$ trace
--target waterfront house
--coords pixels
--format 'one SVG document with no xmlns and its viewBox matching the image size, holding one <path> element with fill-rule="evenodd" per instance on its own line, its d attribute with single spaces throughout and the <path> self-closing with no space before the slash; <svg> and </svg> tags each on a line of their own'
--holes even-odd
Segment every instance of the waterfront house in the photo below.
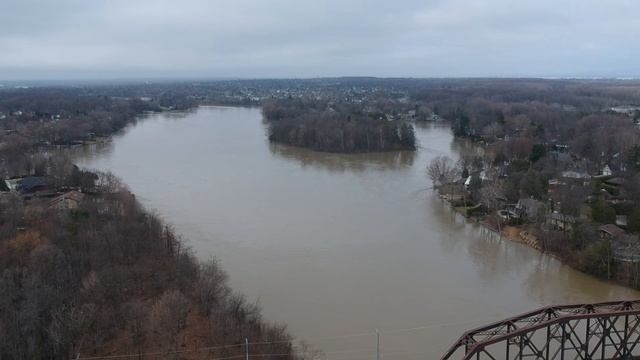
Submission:
<svg viewBox="0 0 640 360">
<path fill-rule="evenodd" d="M 530 198 L 524 198 L 519 200 L 515 207 L 516 211 L 518 215 L 521 219 L 530 220 L 534 220 L 538 217 L 540 209 L 542 209 L 542 203 L 534 199 Z"/>
<path fill-rule="evenodd" d="M 626 235 L 625 231 L 619 227 L 613 224 L 604 224 L 606 225 L 602 225 L 599 229 L 601 239 L 615 240 L 619 239 Z"/>
<path fill-rule="evenodd" d="M 546 217 L 547 223 L 555 229 L 565 231 L 570 230 L 577 221 L 576 217 L 555 212 L 550 214 Z"/>
<path fill-rule="evenodd" d="M 640 261 L 640 243 L 638 240 L 638 236 L 626 233 L 623 229 L 613 224 L 607 224 L 600 227 L 599 230 L 601 239 L 609 241 L 615 258 L 620 261 L 627 261 L 636 262 Z"/>
</svg>

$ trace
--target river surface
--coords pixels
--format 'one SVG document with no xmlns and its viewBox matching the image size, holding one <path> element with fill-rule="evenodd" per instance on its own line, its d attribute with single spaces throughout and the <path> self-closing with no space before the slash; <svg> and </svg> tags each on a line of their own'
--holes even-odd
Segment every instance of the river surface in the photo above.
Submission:
<svg viewBox="0 0 640 360">
<path fill-rule="evenodd" d="M 436 359 L 467 329 L 549 304 L 640 298 L 637 292 L 588 277 L 528 247 L 500 239 L 454 214 L 430 189 L 424 167 L 435 156 L 446 155 L 455 159 L 465 148 L 454 141 L 448 126 L 418 126 L 415 131 L 421 147 L 418 151 L 351 155 L 319 153 L 269 143 L 259 109 L 202 107 L 192 112 L 151 114 L 116 136 L 110 144 L 85 148 L 76 157 L 83 167 L 110 171 L 120 177 L 147 207 L 156 211 L 182 234 L 199 258 L 217 257 L 229 275 L 233 287 L 261 304 L 265 318 L 287 325 L 292 335 L 323 351 L 325 359 L 340 360 L 375 359 L 375 329 L 379 329 L 382 359 Z"/>
</svg>

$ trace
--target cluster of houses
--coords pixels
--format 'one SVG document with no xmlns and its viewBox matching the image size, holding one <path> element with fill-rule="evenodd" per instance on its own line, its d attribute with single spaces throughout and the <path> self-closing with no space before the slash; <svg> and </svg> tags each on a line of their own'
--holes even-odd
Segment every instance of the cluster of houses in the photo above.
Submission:
<svg viewBox="0 0 640 360">
<path fill-rule="evenodd" d="M 90 192 L 83 192 L 78 189 L 56 186 L 51 178 L 38 176 L 24 176 L 22 177 L 16 177 L 4 180 L 0 180 L 0 202 L 4 202 L 8 201 L 10 197 L 17 195 L 23 199 L 25 203 L 40 209 L 45 209 L 59 211 L 67 211 L 80 209 L 83 205 L 91 204 L 96 212 L 100 214 L 118 214 L 124 217 L 127 212 L 127 207 L 136 202 L 135 195 L 127 190 L 119 189 L 114 191 L 108 192 L 97 190 Z"/>
<path fill-rule="evenodd" d="M 42 176 L 25 176 L 7 179 L 0 183 L 0 190 L 5 194 L 10 193 L 17 194 L 26 200 L 39 199 L 46 201 L 46 207 L 51 209 L 66 210 L 77 209 L 86 195 L 77 190 L 73 189 L 56 188 L 50 178 Z"/>
<path fill-rule="evenodd" d="M 493 200 L 498 209 L 497 213 L 502 223 L 519 224 L 529 223 L 544 224 L 545 229 L 567 232 L 572 231 L 576 224 L 589 221 L 588 211 L 580 211 L 580 215 L 575 216 L 561 213 L 562 191 L 574 185 L 589 188 L 595 184 L 600 186 L 600 194 L 587 196 L 587 203 L 581 205 L 587 209 L 589 201 L 595 201 L 601 199 L 610 206 L 628 203 L 629 199 L 624 190 L 625 179 L 623 175 L 626 170 L 622 156 L 617 154 L 604 164 L 597 173 L 589 172 L 587 164 L 582 160 L 574 158 L 567 152 L 569 146 L 559 145 L 552 150 L 551 156 L 556 156 L 567 166 L 556 178 L 548 180 L 547 200 L 542 201 L 532 198 L 521 198 L 515 203 L 510 203 L 506 198 L 502 198 L 497 194 Z M 626 215 L 617 214 L 613 222 L 601 225 L 598 229 L 601 239 L 609 240 L 616 258 L 623 261 L 629 261 L 640 262 L 640 240 L 637 235 L 631 234 L 627 231 L 628 220 Z M 506 163 L 501 167 L 493 168 L 488 171 L 475 172 L 475 176 L 481 180 L 483 184 L 489 183 L 499 177 L 507 177 Z M 465 191 L 469 192 L 472 186 L 472 175 L 463 180 Z"/>
<path fill-rule="evenodd" d="M 568 185 L 572 182 L 577 183 L 589 184 L 594 180 L 598 180 L 601 185 L 601 196 L 604 201 L 611 205 L 627 202 L 622 186 L 625 180 L 615 175 L 620 174 L 620 169 L 612 170 L 612 165 L 606 164 L 598 175 L 592 176 L 585 172 L 573 171 L 566 171 L 561 174 L 561 178 L 549 180 L 549 197 L 550 203 L 547 209 L 544 203 L 534 199 L 520 199 L 517 204 L 507 206 L 498 212 L 504 220 L 518 219 L 527 222 L 540 222 L 543 215 L 546 227 L 560 231 L 570 231 L 579 221 L 586 221 L 586 215 L 577 217 L 565 214 L 553 209 L 557 207 L 553 199 L 560 186 Z M 626 231 L 628 219 L 626 215 L 616 215 L 615 223 L 602 224 L 598 229 L 601 239 L 610 241 L 615 259 L 623 261 L 640 262 L 640 241 L 639 237 Z"/>
<path fill-rule="evenodd" d="M 599 227 L 600 238 L 610 241 L 612 249 L 613 255 L 618 260 L 623 261 L 640 262 L 640 241 L 637 235 L 629 234 L 623 229 L 613 224 L 606 224 Z"/>
<path fill-rule="evenodd" d="M 611 107 L 605 110 L 606 111 L 612 112 L 614 113 L 628 115 L 626 116 L 632 117 L 636 116 L 637 113 L 640 112 L 640 106 L 628 105 L 622 105 L 624 106 L 619 106 Z"/>
</svg>

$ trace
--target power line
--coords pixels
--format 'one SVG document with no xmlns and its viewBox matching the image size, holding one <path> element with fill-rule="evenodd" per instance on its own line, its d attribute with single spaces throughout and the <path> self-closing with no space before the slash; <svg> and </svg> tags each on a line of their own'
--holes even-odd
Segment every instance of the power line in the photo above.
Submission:
<svg viewBox="0 0 640 360">
<path fill-rule="evenodd" d="M 356 357 L 344 357 L 340 358 L 326 357 L 326 360 L 347 360 L 370 359 L 376 356 L 375 351 L 371 350 L 370 349 L 371 353 L 370 354 L 364 355 L 360 355 Z M 388 350 L 386 351 L 381 351 L 380 355 L 383 358 L 389 355 L 389 356 L 402 354 L 413 355 L 417 355 L 417 353 L 413 353 L 409 350 L 398 350 L 390 351 L 392 350 Z"/>
<path fill-rule="evenodd" d="M 488 319 L 478 320 L 459 322 L 455 322 L 429 325 L 417 327 L 401 329 L 396 329 L 384 331 L 381 331 L 380 334 L 388 334 L 417 331 L 431 329 L 441 327 L 451 326 L 458 325 L 468 325 L 478 323 L 482 323 L 491 321 L 495 321 L 497 319 Z"/>
<path fill-rule="evenodd" d="M 85 360 L 101 360 L 121 358 L 127 358 L 143 356 L 162 356 L 178 354 L 182 353 L 195 352 L 206 351 L 212 348 L 199 348 L 192 350 L 186 350 L 170 351 L 154 352 L 134 354 L 116 355 L 108 356 L 86 357 L 79 357 L 76 359 Z M 286 356 L 290 356 L 292 353 L 270 353 L 268 354 L 251 354 L 247 356 L 249 357 Z M 246 355 L 239 355 L 224 357 L 220 357 L 212 358 L 212 360 L 225 360 L 238 359 L 245 358 Z"/>
<path fill-rule="evenodd" d="M 192 352 L 207 351 L 238 347 L 245 345 L 243 344 L 232 344 L 234 345 L 229 345 L 206 347 L 201 348 L 186 350 L 167 351 L 163 351 L 144 353 L 131 354 L 113 355 L 101 356 L 87 357 L 79 357 L 76 359 L 82 360 L 117 359 L 134 357 L 139 356 L 151 356 L 164 355 L 184 353 Z M 244 355 L 239 356 L 244 358 Z"/>
<path fill-rule="evenodd" d="M 359 337 L 372 336 L 383 334 L 389 334 L 420 331 L 430 329 L 449 326 L 460 325 L 465 325 L 483 322 L 494 321 L 495 319 L 487 319 L 459 322 L 454 322 L 428 325 L 418 327 L 394 329 L 383 331 L 375 331 L 359 333 L 355 333 L 338 336 L 326 337 L 321 337 L 309 339 L 296 339 L 273 341 L 251 342 L 246 341 L 242 343 L 198 348 L 196 349 L 169 351 L 162 351 L 145 353 L 84 357 L 78 357 L 72 360 L 98 360 L 123 359 L 141 356 L 161 356 L 175 354 L 196 352 L 217 350 L 240 347 L 277 344 L 292 343 L 296 341 L 309 341 L 314 342 L 326 340 L 335 340 Z M 289 355 L 291 354 L 249 354 L 248 357 L 281 356 Z M 215 358 L 212 360 L 227 360 L 243 358 L 248 354 L 234 356 L 221 358 Z"/>
<path fill-rule="evenodd" d="M 394 356 L 398 355 L 409 356 L 420 356 L 424 358 L 424 356 L 429 355 L 422 352 L 413 352 L 410 350 L 395 350 L 393 351 L 382 351 L 381 356 L 383 359 L 388 356 Z M 372 350 L 371 354 L 365 355 L 367 356 L 362 355 L 355 357 L 348 357 L 336 358 L 328 357 L 323 360 L 353 360 L 370 359 L 376 355 Z"/>
</svg>

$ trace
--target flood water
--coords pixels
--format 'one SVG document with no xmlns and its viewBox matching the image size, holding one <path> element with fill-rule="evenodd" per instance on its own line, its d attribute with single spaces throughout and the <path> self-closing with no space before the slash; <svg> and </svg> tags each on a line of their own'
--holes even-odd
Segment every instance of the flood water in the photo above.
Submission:
<svg viewBox="0 0 640 360">
<path fill-rule="evenodd" d="M 325 359 L 340 360 L 375 359 L 375 330 L 379 328 L 382 359 L 436 359 L 467 329 L 549 304 L 639 298 L 637 292 L 588 277 L 528 247 L 497 238 L 452 213 L 430 189 L 424 168 L 434 156 L 447 155 L 455 159 L 463 148 L 455 142 L 447 126 L 418 126 L 415 131 L 421 147 L 418 151 L 352 155 L 319 153 L 268 143 L 259 109 L 202 107 L 191 112 L 152 114 L 115 137 L 111 144 L 83 149 L 76 160 L 84 167 L 111 171 L 121 178 L 147 207 L 156 211 L 182 234 L 199 258 L 217 257 L 229 275 L 233 287 L 261 304 L 265 318 L 287 325 L 292 335 L 323 351 Z"/>
</svg>

